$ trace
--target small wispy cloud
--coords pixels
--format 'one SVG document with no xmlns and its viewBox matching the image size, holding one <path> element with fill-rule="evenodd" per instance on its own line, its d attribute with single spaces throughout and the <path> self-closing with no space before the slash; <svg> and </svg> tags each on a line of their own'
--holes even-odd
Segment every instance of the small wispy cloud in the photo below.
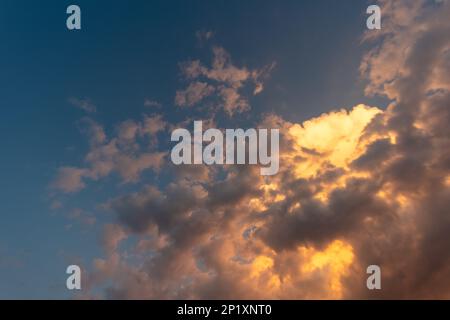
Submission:
<svg viewBox="0 0 450 320">
<path fill-rule="evenodd" d="M 214 37 L 214 32 L 210 30 L 200 30 L 196 32 L 196 36 L 197 40 L 201 43 L 205 42 L 209 40 L 213 37 Z"/>
<path fill-rule="evenodd" d="M 69 103 L 78 108 L 88 113 L 94 113 L 97 111 L 97 107 L 96 106 L 90 99 L 86 98 L 82 99 L 74 97 L 72 97 L 68 99 Z"/>
</svg>

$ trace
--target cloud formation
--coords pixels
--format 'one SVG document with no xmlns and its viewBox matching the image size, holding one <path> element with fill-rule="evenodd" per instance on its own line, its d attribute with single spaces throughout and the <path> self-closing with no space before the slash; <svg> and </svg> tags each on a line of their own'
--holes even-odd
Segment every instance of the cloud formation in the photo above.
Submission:
<svg viewBox="0 0 450 320">
<path fill-rule="evenodd" d="M 75 97 L 71 97 L 70 99 L 69 97 L 69 103 L 78 108 L 88 113 L 95 113 L 97 110 L 97 108 L 90 99 L 80 99 Z"/>
<path fill-rule="evenodd" d="M 213 59 L 211 67 L 207 67 L 198 60 L 188 61 L 180 65 L 183 76 L 190 82 L 188 86 L 185 90 L 178 90 L 175 99 L 176 106 L 186 106 L 191 107 L 198 104 L 215 93 L 215 97 L 219 99 L 218 106 L 230 116 L 239 113 L 249 111 L 251 107 L 248 100 L 241 92 L 244 86 L 248 84 L 252 84 L 254 88 L 252 94 L 256 95 L 262 92 L 264 87 L 264 82 L 268 77 L 275 66 L 275 62 L 260 69 L 251 70 L 245 67 L 240 68 L 234 65 L 228 52 L 222 47 L 216 46 L 212 48 L 213 54 Z"/>
<path fill-rule="evenodd" d="M 161 115 L 154 115 L 152 116 L 144 116 L 143 120 L 139 123 L 132 120 L 127 120 L 121 123 L 117 127 L 115 137 L 108 139 L 102 126 L 90 118 L 84 118 L 81 122 L 83 126 L 82 131 L 85 132 L 89 140 L 89 150 L 84 158 L 86 166 L 80 167 L 65 166 L 58 169 L 58 173 L 52 184 L 55 189 L 68 193 L 77 192 L 84 188 L 86 179 L 96 180 L 105 177 L 114 172 L 118 173 L 124 183 L 134 182 L 138 180 L 141 173 L 147 169 L 160 170 L 166 153 L 155 150 L 147 151 L 144 149 L 151 149 L 152 145 L 157 143 L 156 135 L 160 132 L 165 130 L 167 123 L 163 120 Z M 144 148 L 138 139 L 144 137 L 150 142 L 150 146 Z"/>
<path fill-rule="evenodd" d="M 365 41 L 372 41 L 374 48 L 365 55 L 361 63 L 361 75 L 367 80 L 366 93 L 386 96 L 392 101 L 386 110 L 360 104 L 348 109 L 331 112 L 300 123 L 292 123 L 275 114 L 265 115 L 259 126 L 280 129 L 281 137 L 279 174 L 272 177 L 260 177 L 258 168 L 251 166 L 202 167 L 198 169 L 178 167 L 168 185 L 149 184 L 139 191 L 111 199 L 106 206 L 116 217 L 115 222 L 104 229 L 105 256 L 95 260 L 87 280 L 89 287 L 107 286 L 103 297 L 116 299 L 223 298 L 241 299 L 406 298 L 450 298 L 450 221 L 448 215 L 450 204 L 450 80 L 447 72 L 450 61 L 450 2 L 438 3 L 382 0 L 383 30 L 364 36 Z M 197 104 L 214 93 L 221 96 L 224 109 L 230 116 L 250 108 L 238 91 L 249 80 L 258 94 L 258 82 L 264 72 L 235 67 L 223 48 L 215 48 L 212 66 L 208 69 L 198 60 L 181 65 L 184 76 L 191 82 L 187 90 L 178 92 L 180 105 Z M 125 122 L 119 128 L 117 137 L 109 141 L 98 127 L 90 126 L 92 151 L 87 156 L 88 168 L 60 168 L 61 190 L 82 189 L 84 176 L 98 177 L 114 168 L 123 174 L 124 180 L 137 178 L 147 163 L 130 172 L 119 165 L 116 156 L 130 153 L 123 145 L 132 146 L 136 136 L 145 132 L 143 123 Z M 378 264 L 382 270 L 382 291 L 369 291 L 366 287 L 366 266 Z M 196 94 L 187 92 L 191 85 L 206 80 Z M 135 166 L 139 157 L 133 157 L 131 163 Z M 214 89 L 205 94 L 208 84 Z"/>
</svg>

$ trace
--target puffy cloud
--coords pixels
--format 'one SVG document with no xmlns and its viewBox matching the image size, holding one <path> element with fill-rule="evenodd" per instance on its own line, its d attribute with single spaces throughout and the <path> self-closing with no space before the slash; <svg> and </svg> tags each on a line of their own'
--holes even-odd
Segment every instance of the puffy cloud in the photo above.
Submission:
<svg viewBox="0 0 450 320">
<path fill-rule="evenodd" d="M 72 167 L 61 167 L 58 171 L 57 178 L 53 181 L 52 186 L 65 192 L 75 192 L 84 189 L 85 185 L 82 178 L 88 175 L 88 170 Z"/>
<path fill-rule="evenodd" d="M 81 131 L 86 134 L 89 138 L 89 141 L 92 146 L 104 144 L 107 139 L 105 132 L 103 127 L 90 118 L 83 118 L 80 122 L 81 127 Z"/>
<path fill-rule="evenodd" d="M 121 123 L 117 128 L 117 135 L 109 140 L 106 135 L 102 126 L 91 119 L 83 119 L 83 124 L 85 124 L 83 131 L 88 134 L 90 143 L 90 148 L 85 157 L 86 167 L 81 168 L 73 167 L 62 167 L 59 169 L 56 177 L 52 184 L 53 187 L 66 193 L 70 193 L 79 191 L 85 187 L 85 179 L 97 180 L 110 174 L 113 172 L 117 172 L 125 183 L 133 182 L 138 180 L 140 175 L 144 170 L 151 169 L 157 171 L 161 168 L 166 152 L 161 152 L 155 151 L 151 152 L 143 151 L 142 145 L 138 142 L 138 138 L 143 136 L 150 137 L 151 144 L 155 145 L 157 141 L 156 134 L 165 130 L 167 124 L 159 114 L 152 116 L 145 116 L 142 122 L 138 123 L 132 120 L 127 120 Z"/>
<path fill-rule="evenodd" d="M 107 224 L 104 228 L 103 235 L 102 239 L 103 247 L 108 253 L 112 253 L 116 250 L 117 250 L 119 243 L 124 239 L 126 239 L 126 234 L 121 226 L 113 224 Z"/>
<path fill-rule="evenodd" d="M 225 86 L 220 88 L 220 94 L 223 99 L 223 107 L 226 112 L 231 115 L 236 112 L 241 113 L 250 110 L 250 106 L 247 100 L 242 98 L 236 89 L 232 87 L 225 87 Z"/>
<path fill-rule="evenodd" d="M 177 91 L 175 99 L 175 104 L 178 106 L 188 106 L 190 107 L 200 102 L 206 97 L 211 95 L 215 91 L 214 87 L 204 82 L 197 81 L 192 83 L 184 90 Z"/>
<path fill-rule="evenodd" d="M 367 80 L 367 92 L 385 95 L 393 100 L 386 110 L 362 105 L 321 115 L 300 123 L 289 122 L 274 114 L 266 116 L 261 123 L 261 127 L 280 128 L 281 136 L 279 174 L 262 178 L 255 166 L 228 166 L 198 170 L 179 168 L 173 181 L 164 186 L 150 185 L 137 192 L 112 199 L 108 204 L 117 219 L 108 237 L 112 244 L 105 246 L 106 258 L 94 260 L 91 281 L 96 284 L 112 283 L 105 292 L 105 298 L 209 298 L 257 299 L 268 298 L 302 299 L 343 298 L 450 298 L 450 254 L 450 222 L 448 216 L 450 201 L 450 97 L 448 77 L 442 69 L 449 64 L 450 28 L 450 3 L 395 1 L 380 1 L 384 9 L 383 30 L 375 36 L 366 36 L 366 40 L 376 40 L 375 48 L 362 60 L 361 69 Z M 203 77 L 219 82 L 227 88 L 239 89 L 253 72 L 232 67 L 225 51 L 217 50 L 211 69 L 198 62 L 189 63 L 183 70 L 189 79 Z M 382 291 L 369 291 L 366 287 L 366 266 L 378 264 L 382 271 Z M 118 246 L 119 241 L 136 239 L 132 258 Z"/>
<path fill-rule="evenodd" d="M 328 160 L 334 160 L 333 149 L 336 145 L 336 139 L 330 138 L 327 146 L 320 144 L 313 145 L 314 139 L 297 139 L 301 137 L 315 136 L 316 126 L 335 128 L 330 134 L 340 133 L 340 139 L 347 140 L 356 145 L 358 140 L 353 135 L 361 135 L 365 125 L 381 110 L 360 105 L 350 112 L 342 111 L 321 116 L 301 125 L 290 123 L 274 116 L 267 117 L 264 122 L 285 128 L 284 145 L 282 149 L 287 158 L 280 177 L 272 180 L 261 177 L 256 167 L 248 166 L 225 168 L 225 178 L 220 179 L 221 173 L 211 169 L 203 179 L 188 179 L 185 174 L 182 179 L 170 184 L 163 190 L 155 186 L 150 186 L 139 192 L 112 200 L 108 207 L 117 214 L 118 223 L 126 229 L 128 236 L 140 239 L 135 249 L 142 254 L 143 247 L 147 249 L 150 256 L 140 268 L 128 262 L 126 257 L 116 251 L 113 256 L 120 261 L 110 277 L 117 282 L 106 294 L 111 298 L 337 298 L 343 296 L 345 289 L 343 279 L 350 274 L 349 267 L 356 259 L 352 245 L 342 236 L 342 240 L 336 239 L 359 224 L 363 218 L 356 218 L 361 210 L 375 211 L 381 204 L 374 203 L 372 208 L 367 206 L 364 197 L 351 198 L 367 190 L 356 183 L 352 189 L 335 196 L 329 208 L 319 199 L 308 200 L 314 193 L 312 189 L 331 184 L 343 173 L 325 161 L 309 181 L 291 174 L 293 167 L 299 165 L 296 153 L 307 147 L 312 149 L 303 155 L 314 155 L 312 148 L 318 148 L 317 153 L 324 152 Z M 144 283 L 137 283 L 132 279 L 124 279 L 120 274 L 125 266 L 133 269 Z M 338 160 L 336 164 L 346 168 L 356 156 L 346 148 L 337 147 L 349 153 L 347 161 Z M 342 218 L 332 215 L 338 210 L 350 211 Z M 327 174 L 320 175 L 320 170 L 327 169 Z M 300 214 L 301 207 L 308 211 Z M 150 235 L 152 240 L 143 241 Z M 334 227 L 338 221 L 341 227 Z M 312 158 L 304 161 L 316 161 Z M 335 175 L 330 174 L 334 169 Z"/>
<path fill-rule="evenodd" d="M 183 63 L 180 65 L 183 74 L 186 79 L 192 81 L 186 89 L 177 91 L 175 99 L 176 106 L 193 106 L 198 104 L 205 98 L 212 95 L 219 99 L 221 108 L 230 116 L 250 110 L 250 105 L 248 99 L 241 93 L 241 89 L 248 83 L 252 83 L 254 87 L 253 92 L 254 95 L 261 93 L 264 88 L 264 83 L 267 79 L 275 66 L 275 62 L 260 69 L 250 70 L 245 67 L 240 68 L 234 65 L 228 52 L 223 47 L 213 47 L 213 60 L 210 68 L 203 65 L 200 61 L 196 60 Z M 202 78 L 202 81 L 197 80 Z"/>
<path fill-rule="evenodd" d="M 363 75 L 370 80 L 365 92 L 372 94 L 380 94 L 385 95 L 392 99 L 397 99 L 401 90 L 409 90 L 404 96 L 422 94 L 422 90 L 448 89 L 449 81 L 447 70 L 449 58 L 448 36 L 449 22 L 446 18 L 448 3 L 433 3 L 423 0 L 410 2 L 404 1 L 395 1 L 381 0 L 380 4 L 383 12 L 383 28 L 379 31 L 366 33 L 365 39 L 369 41 L 374 40 L 381 40 L 381 43 L 368 52 L 364 58 L 360 68 Z M 421 90 L 415 93 L 402 86 L 407 84 Z"/>
<path fill-rule="evenodd" d="M 304 159 L 294 168 L 296 173 L 300 176 L 306 177 L 315 175 L 325 162 L 333 166 L 344 168 L 364 150 L 361 150 L 360 138 L 364 129 L 381 110 L 363 105 L 357 105 L 349 112 L 343 110 L 336 112 L 332 112 L 304 122 L 302 125 L 298 124 L 293 124 L 289 129 L 288 138 L 293 141 L 295 152 L 287 153 L 285 157 L 293 158 L 295 157 Z"/>
</svg>

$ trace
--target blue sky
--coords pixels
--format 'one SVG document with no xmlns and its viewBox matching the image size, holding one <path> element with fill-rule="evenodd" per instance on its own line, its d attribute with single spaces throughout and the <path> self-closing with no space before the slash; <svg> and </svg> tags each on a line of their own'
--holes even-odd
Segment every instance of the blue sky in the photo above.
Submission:
<svg viewBox="0 0 450 320">
<path fill-rule="evenodd" d="M 90 100 L 98 108 L 94 118 L 103 124 L 107 132 L 112 132 L 116 123 L 128 119 L 136 119 L 149 110 L 144 104 L 146 98 L 162 103 L 160 111 L 169 122 L 182 120 L 182 112 L 174 106 L 174 92 L 184 86 L 178 63 L 192 59 L 211 60 L 211 45 L 220 45 L 230 53 L 233 62 L 253 69 L 276 61 L 276 66 L 265 86 L 264 92 L 252 98 L 252 112 L 259 114 L 276 111 L 283 118 L 299 122 L 331 110 L 363 103 L 383 106 L 383 100 L 366 97 L 358 69 L 366 45 L 360 43 L 365 27 L 365 1 L 137 1 L 17 1 L 3 0 L 0 4 L 0 85 L 2 113 L 0 120 L 0 135 L 2 139 L 0 211 L 2 219 L 0 230 L 0 298 L 65 298 L 71 295 L 65 290 L 65 269 L 70 261 L 79 261 L 88 265 L 93 258 L 103 255 L 99 242 L 102 223 L 114 219 L 97 206 L 119 193 L 135 190 L 148 181 L 123 186 L 114 175 L 73 196 L 61 195 L 65 210 L 50 209 L 56 193 L 50 186 L 59 166 L 81 164 L 88 145 L 80 130 L 80 121 L 86 114 L 68 102 L 71 97 Z M 68 31 L 65 25 L 67 5 L 77 3 L 82 9 L 82 31 Z M 70 220 L 63 211 L 80 207 L 96 217 L 97 224 L 87 227 Z M 195 36 L 201 30 L 215 33 L 209 43 L 202 43 Z M 145 179 L 158 179 L 150 173 Z"/>
</svg>

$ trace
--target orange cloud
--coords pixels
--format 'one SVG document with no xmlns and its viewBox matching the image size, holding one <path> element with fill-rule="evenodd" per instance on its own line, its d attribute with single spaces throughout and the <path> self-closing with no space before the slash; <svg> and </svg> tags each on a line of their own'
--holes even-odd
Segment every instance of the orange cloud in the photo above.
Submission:
<svg viewBox="0 0 450 320">
<path fill-rule="evenodd" d="M 261 177 L 257 168 L 250 166 L 207 167 L 200 174 L 186 168 L 165 186 L 148 186 L 137 192 L 114 199 L 107 206 L 116 215 L 118 228 L 109 227 L 105 235 L 106 257 L 95 262 L 92 279 L 100 279 L 99 274 L 108 275 L 102 284 L 114 283 L 106 292 L 106 298 L 180 298 L 271 299 L 408 298 L 450 297 L 450 249 L 448 209 L 450 205 L 450 108 L 449 80 L 441 69 L 448 64 L 450 43 L 450 3 L 433 4 L 425 10 L 424 2 L 390 1 L 384 0 L 380 2 L 390 10 L 384 21 L 386 28 L 380 36 L 380 43 L 362 61 L 361 70 L 368 81 L 367 92 L 383 94 L 393 100 L 386 111 L 360 104 L 348 110 L 330 112 L 301 123 L 292 123 L 272 114 L 263 120 L 263 126 L 281 129 L 280 172 L 272 177 Z M 185 72 L 191 80 L 201 76 L 220 81 L 236 90 L 251 77 L 251 71 L 234 67 L 225 51 L 216 50 L 212 68 L 207 68 L 197 61 L 185 66 Z M 120 251 L 119 242 L 132 237 L 161 239 L 161 245 L 147 245 L 144 256 L 142 242 L 130 251 L 141 254 L 130 259 L 129 252 Z M 372 264 L 380 265 L 383 274 L 382 291 L 367 291 L 365 268 Z M 68 187 L 81 189 L 83 172 L 69 170 Z M 128 126 L 123 135 L 133 137 L 136 131 Z M 142 263 L 133 263 L 137 257 Z"/>
</svg>

